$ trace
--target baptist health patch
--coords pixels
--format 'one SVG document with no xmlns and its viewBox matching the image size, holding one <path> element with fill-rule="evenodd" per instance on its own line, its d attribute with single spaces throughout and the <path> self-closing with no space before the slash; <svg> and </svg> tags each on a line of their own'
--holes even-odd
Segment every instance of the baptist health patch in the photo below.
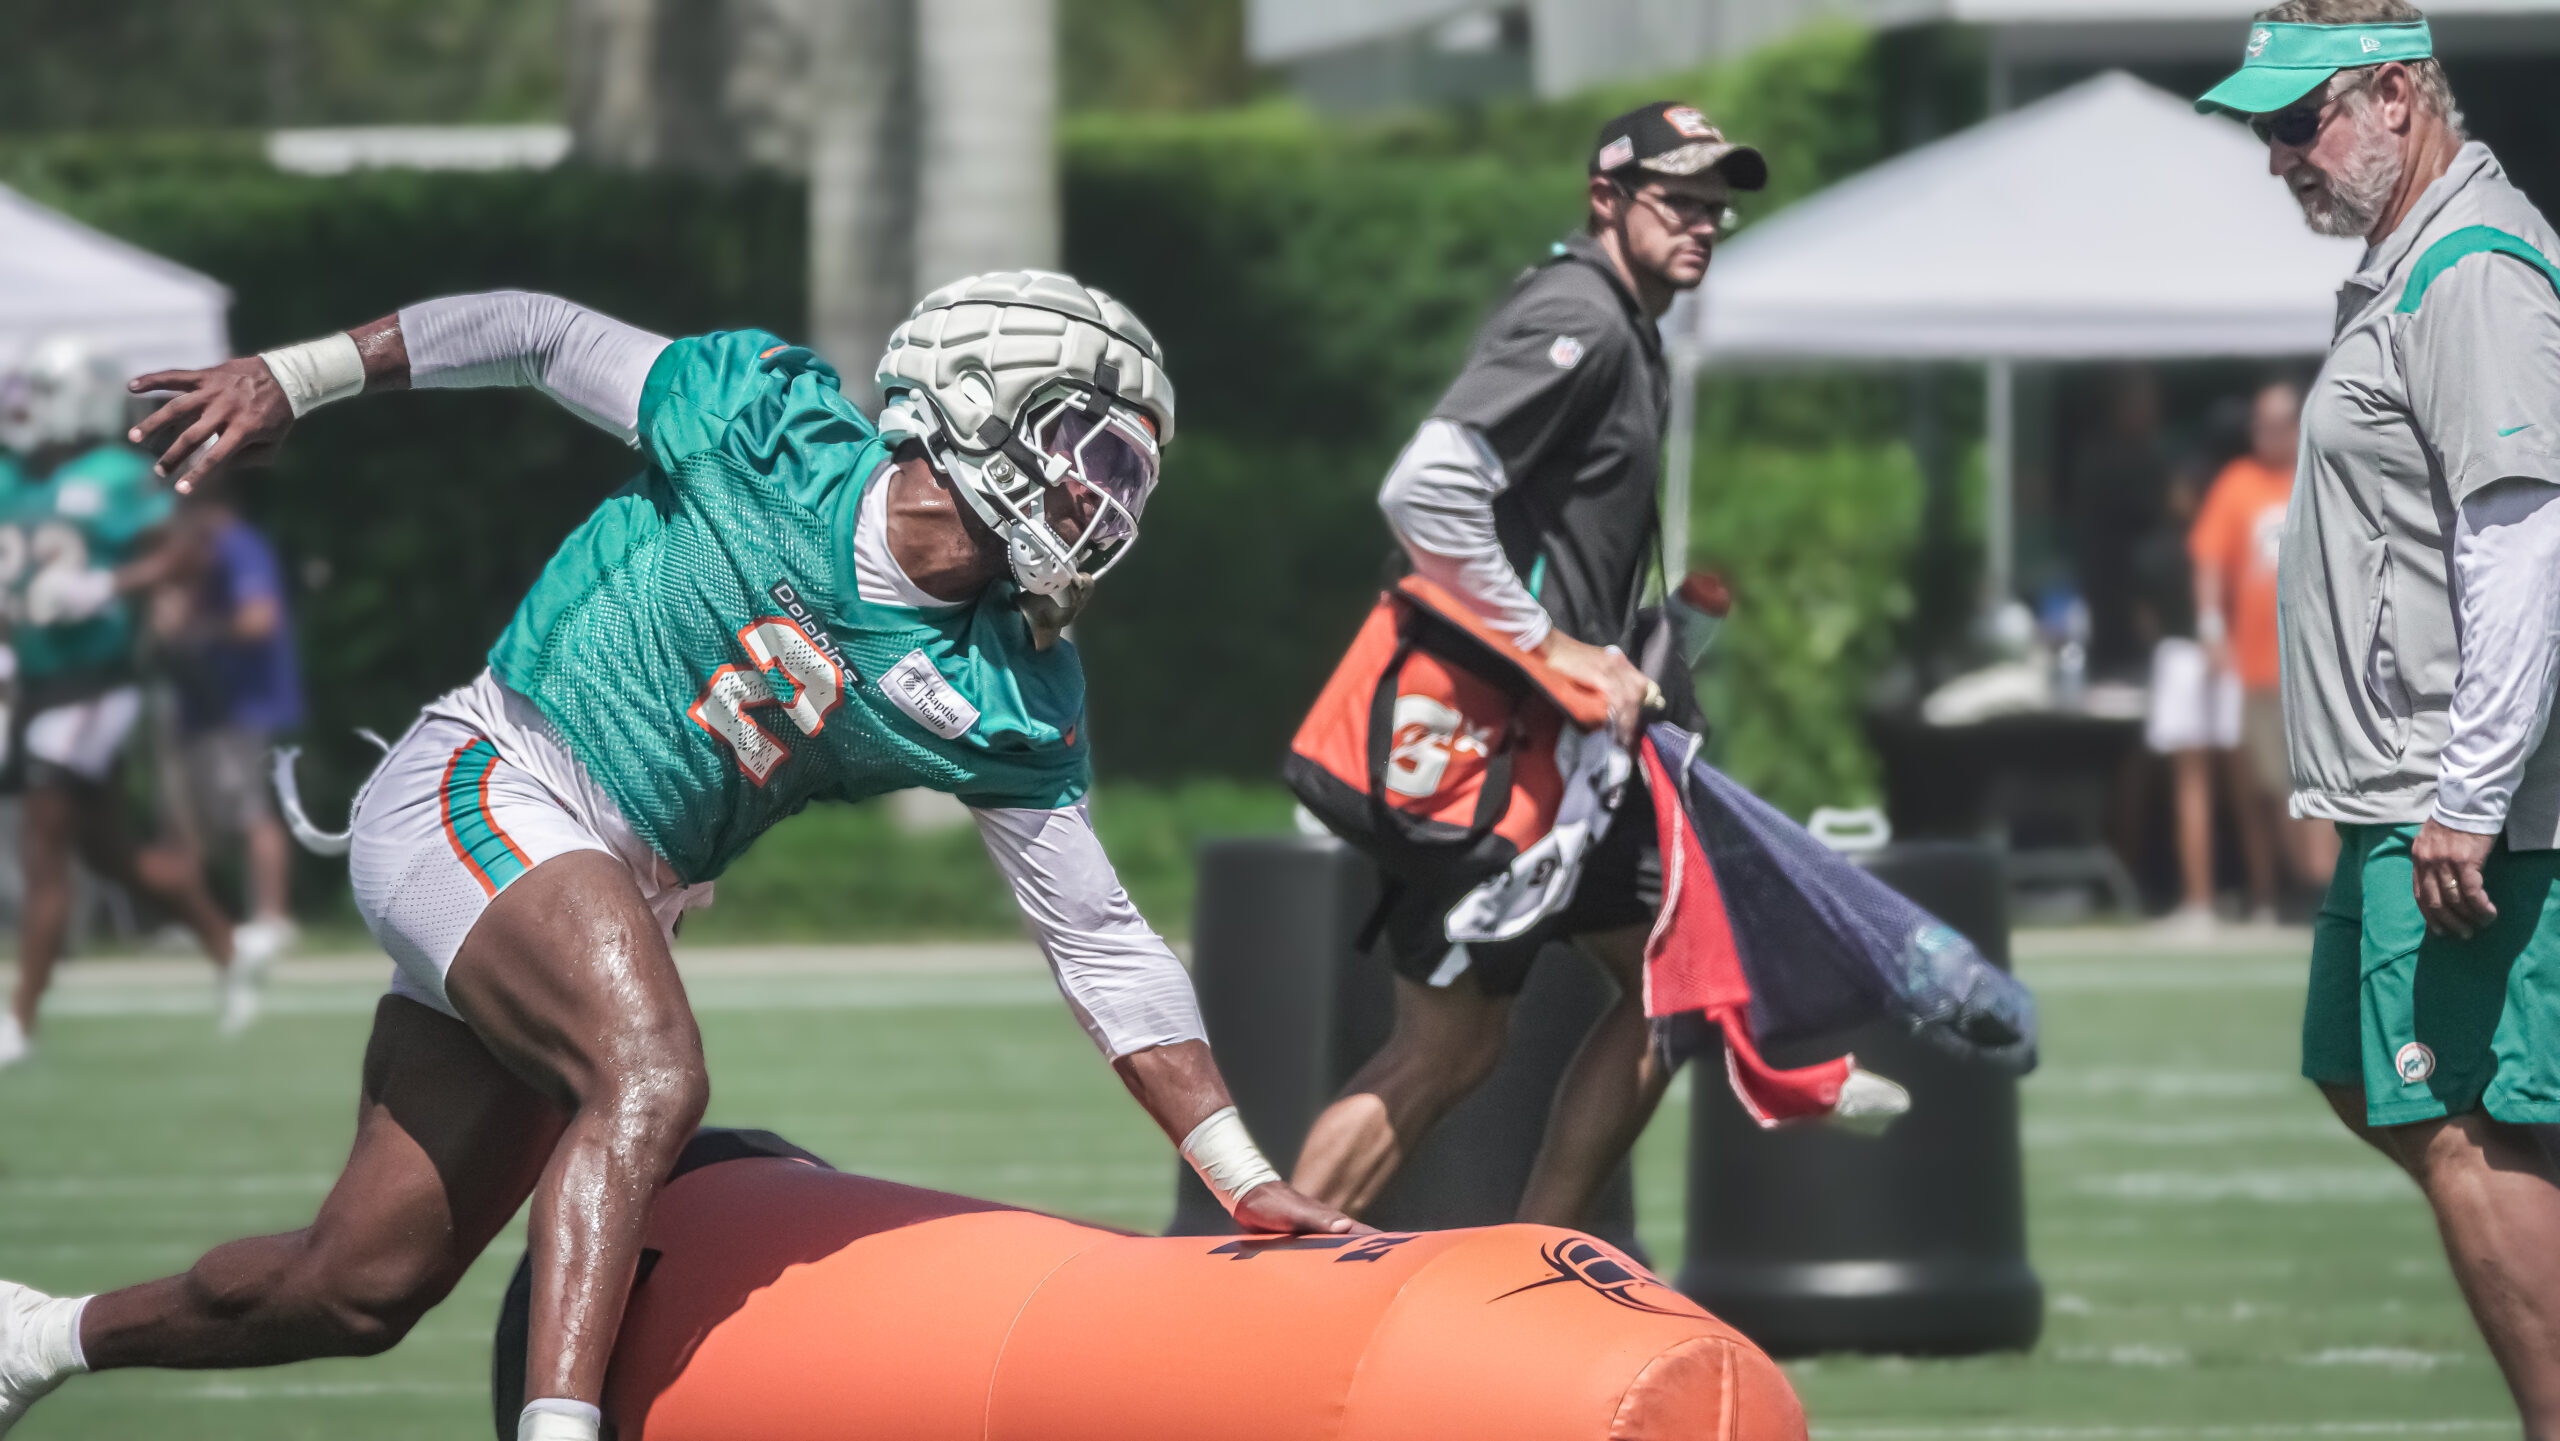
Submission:
<svg viewBox="0 0 2560 1441">
<path fill-rule="evenodd" d="M 956 739 L 968 732 L 978 721 L 981 713 L 936 669 L 931 660 L 919 649 L 910 652 L 881 676 L 880 690 L 896 707 L 925 728 L 946 739 Z"/>
<path fill-rule="evenodd" d="M 2436 1059 L 2431 1049 L 2422 1042 L 2412 1041 L 2399 1048 L 2395 1056 L 2395 1069 L 2404 1085 L 2415 1085 L 2426 1081 L 2432 1074 L 2436 1065 Z"/>
<path fill-rule="evenodd" d="M 1574 367 L 1585 353 L 1583 343 L 1571 335 L 1559 335 L 1552 343 L 1547 354 L 1552 364 L 1560 370 L 1568 370 Z"/>
</svg>

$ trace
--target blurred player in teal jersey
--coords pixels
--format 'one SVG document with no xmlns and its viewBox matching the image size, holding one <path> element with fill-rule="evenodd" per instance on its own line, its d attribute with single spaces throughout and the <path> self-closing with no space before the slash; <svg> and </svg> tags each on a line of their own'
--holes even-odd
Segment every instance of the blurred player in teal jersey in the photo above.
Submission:
<svg viewBox="0 0 2560 1441">
<path fill-rule="evenodd" d="M 1209 1051 L 1186 973 L 1130 903 L 1090 827 L 1082 668 L 1063 630 L 1098 579 L 1130 552 L 1175 415 L 1160 348 L 1125 307 L 1061 274 L 1009 271 L 959 282 L 927 297 L 894 336 L 877 374 L 890 403 L 875 423 L 841 393 L 835 372 L 809 351 L 756 331 L 668 341 L 550 296 L 504 293 L 428 301 L 348 332 L 204 371 L 145 376 L 135 386 L 183 392 L 135 432 L 179 481 L 272 453 L 301 414 L 369 390 L 468 385 L 536 388 L 642 452 L 644 471 L 565 540 L 472 682 L 430 704 L 357 797 L 347 845 L 357 905 L 396 966 L 364 1063 L 357 1137 L 346 1169 L 307 1230 L 218 1247 L 186 1274 L 90 1298 L 55 1298 L 0 1282 L 0 1431 L 66 1376 L 101 1367 L 243 1367 L 386 1349 L 439 1299 L 529 1196 L 533 1301 L 520 1441 L 597 1441 L 606 1368 L 654 1195 L 708 1104 L 700 1041 L 671 952 L 672 923 L 763 830 L 808 804 L 928 786 L 966 802 L 1077 1018 L 1132 1092 L 1247 1231 L 1345 1233 L 1354 1223 L 1290 1189 L 1247 1138 Z"/>
<path fill-rule="evenodd" d="M 62 947 L 70 916 L 74 853 L 95 873 L 158 902 L 192 930 L 225 974 L 224 1026 L 233 1031 L 246 1024 L 254 1005 L 254 966 L 234 964 L 231 928 L 190 859 L 171 850 L 138 847 L 131 837 L 120 778 L 123 752 L 142 711 L 133 658 L 135 631 L 127 596 L 158 582 L 173 554 L 162 545 L 173 499 L 146 455 L 120 439 L 127 406 L 122 376 L 109 358 L 73 336 L 39 343 L 8 379 L 0 399 L 0 438 L 27 458 L 24 477 L 0 498 L 0 592 L 5 592 L 20 702 L 16 735 L 27 785 L 20 849 L 25 878 L 17 983 L 10 1012 L 0 1019 L 0 1067 L 25 1057 L 36 1027 L 38 1006 Z"/>
</svg>

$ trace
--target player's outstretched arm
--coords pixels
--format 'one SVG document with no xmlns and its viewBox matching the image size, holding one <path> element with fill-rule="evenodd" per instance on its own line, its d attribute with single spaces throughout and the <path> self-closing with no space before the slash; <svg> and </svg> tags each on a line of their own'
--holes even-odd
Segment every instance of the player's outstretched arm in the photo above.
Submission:
<svg viewBox="0 0 2560 1441">
<path fill-rule="evenodd" d="M 1190 980 L 1177 958 L 1130 903 L 1080 805 L 1058 809 L 980 809 L 972 811 L 991 857 L 1005 875 L 1070 1007 L 1126 1085 L 1244 1230 L 1287 1234 L 1367 1231 L 1342 1213 L 1290 1188 L 1251 1141 L 1209 1050 Z"/>
<path fill-rule="evenodd" d="M 200 370 L 164 371 L 133 380 L 134 392 L 176 392 L 129 437 L 159 452 L 158 472 L 186 492 L 196 478 L 226 466 L 270 459 L 297 418 L 322 405 L 371 391 L 416 388 L 521 387 L 539 389 L 582 418 L 632 444 L 636 439 L 639 404 L 650 368 L 669 341 L 558 297 L 505 290 L 422 302 L 352 330 Z"/>
<path fill-rule="evenodd" d="M 406 389 L 409 383 L 409 362 L 397 315 L 387 316 L 323 342 L 288 348 L 292 351 L 343 350 L 339 365 L 293 376 L 294 364 L 262 355 L 237 358 L 207 369 L 153 372 L 133 379 L 128 388 L 136 394 L 176 392 L 129 432 L 129 440 L 157 453 L 156 474 L 175 480 L 179 492 L 191 491 L 195 480 L 232 465 L 269 462 L 300 414 L 327 400 L 376 389 Z M 318 397 L 298 405 L 279 376 L 279 366 Z"/>
</svg>

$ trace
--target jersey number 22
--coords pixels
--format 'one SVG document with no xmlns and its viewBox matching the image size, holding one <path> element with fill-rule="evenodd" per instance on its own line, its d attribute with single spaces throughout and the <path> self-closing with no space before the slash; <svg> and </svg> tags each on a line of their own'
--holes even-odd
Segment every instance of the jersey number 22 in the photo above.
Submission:
<svg viewBox="0 0 2560 1441">
<path fill-rule="evenodd" d="M 845 687 L 843 673 L 796 622 L 780 617 L 765 617 L 739 630 L 738 638 L 755 665 L 724 664 L 715 671 L 687 713 L 690 719 L 728 745 L 741 769 L 759 788 L 790 754 L 788 747 L 747 714 L 758 707 L 778 707 L 805 736 L 821 733 L 827 716 L 840 704 Z"/>
</svg>

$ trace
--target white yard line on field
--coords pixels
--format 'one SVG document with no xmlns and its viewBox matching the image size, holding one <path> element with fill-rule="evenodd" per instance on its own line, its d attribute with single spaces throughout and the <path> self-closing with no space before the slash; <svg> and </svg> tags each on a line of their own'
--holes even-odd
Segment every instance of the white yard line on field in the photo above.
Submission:
<svg viewBox="0 0 2560 1441">
<path fill-rule="evenodd" d="M 2309 927 L 2223 927 L 2199 937 L 2173 936 L 2143 925 L 2030 927 L 2013 931 L 2012 954 L 2022 961 L 2088 957 L 2157 960 L 2176 958 L 2303 957 L 2309 953 L 2311 934 Z"/>
<path fill-rule="evenodd" d="M 480 1383 L 383 1380 L 364 1382 L 252 1382 L 232 1381 L 206 1382 L 178 1389 L 174 1394 L 192 1401 L 260 1401 L 306 1399 L 356 1399 L 397 1396 L 428 1397 L 465 1396 L 487 1397 L 489 1387 Z"/>
</svg>

